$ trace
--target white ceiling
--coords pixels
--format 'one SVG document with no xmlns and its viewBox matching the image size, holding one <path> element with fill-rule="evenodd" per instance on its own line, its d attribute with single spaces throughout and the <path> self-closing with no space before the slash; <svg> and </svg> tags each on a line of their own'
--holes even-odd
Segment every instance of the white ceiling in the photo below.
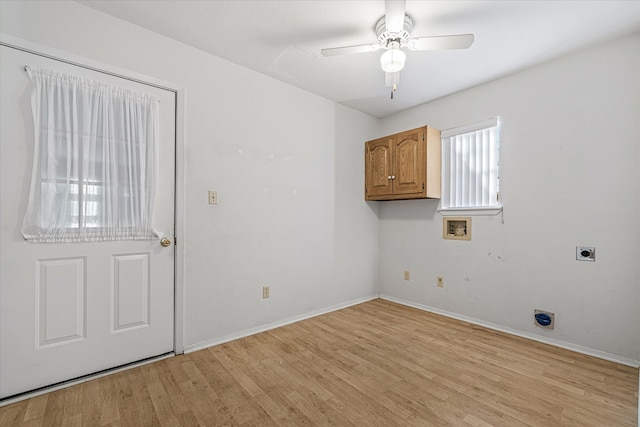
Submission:
<svg viewBox="0 0 640 427">
<path fill-rule="evenodd" d="M 376 42 L 375 23 L 384 13 L 384 0 L 331 1 L 326 0 L 190 1 L 186 0 L 138 1 L 81 1 L 83 4 L 324 97 L 377 117 L 382 117 L 497 78 L 583 48 L 640 30 L 640 0 L 611 1 L 534 1 L 418 1 L 406 0 L 406 13 L 414 20 L 413 37 L 475 33 L 475 43 L 467 50 L 420 52 L 407 51 L 407 58 L 394 99 L 390 98 L 390 89 L 384 86 L 384 74 L 378 61 L 382 51 L 346 56 L 322 57 L 319 49 Z"/>
</svg>

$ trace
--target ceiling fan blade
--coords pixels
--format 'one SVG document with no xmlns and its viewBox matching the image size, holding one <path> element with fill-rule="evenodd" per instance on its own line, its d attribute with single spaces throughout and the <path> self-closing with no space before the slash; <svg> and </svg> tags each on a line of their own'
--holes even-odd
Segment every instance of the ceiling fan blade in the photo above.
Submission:
<svg viewBox="0 0 640 427">
<path fill-rule="evenodd" d="M 415 51 L 430 50 L 457 49 L 465 49 L 471 46 L 474 41 L 474 34 L 463 34 L 461 35 L 438 36 L 414 38 L 408 42 L 408 48 Z"/>
<path fill-rule="evenodd" d="M 371 52 L 377 51 L 381 46 L 378 43 L 374 44 L 358 45 L 332 48 L 322 49 L 321 52 L 322 56 L 328 57 L 333 56 L 353 54 Z"/>
<path fill-rule="evenodd" d="M 386 28 L 388 32 L 394 33 L 398 33 L 402 31 L 404 25 L 405 9 L 406 0 L 385 0 L 385 18 Z"/>
</svg>

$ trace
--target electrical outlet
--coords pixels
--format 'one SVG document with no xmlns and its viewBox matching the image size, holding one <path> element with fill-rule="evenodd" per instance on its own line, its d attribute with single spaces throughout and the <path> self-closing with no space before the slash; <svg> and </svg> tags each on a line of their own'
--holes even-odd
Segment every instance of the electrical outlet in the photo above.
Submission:
<svg viewBox="0 0 640 427">
<path fill-rule="evenodd" d="M 595 257 L 596 253 L 595 252 L 596 248 L 595 247 L 591 247 L 577 246 L 576 249 L 576 260 L 581 261 L 586 261 L 595 262 Z"/>
<path fill-rule="evenodd" d="M 208 194 L 208 201 L 210 205 L 217 205 L 218 203 L 218 199 L 217 192 L 215 191 L 209 191 Z"/>
<path fill-rule="evenodd" d="M 405 270 L 404 273 L 404 279 L 405 281 L 409 281 L 410 279 L 410 271 Z"/>
<path fill-rule="evenodd" d="M 268 286 L 263 286 L 262 291 L 262 298 L 265 299 L 270 298 L 270 287 Z"/>
<path fill-rule="evenodd" d="M 437 286 L 439 287 L 443 287 L 444 285 L 444 277 L 442 276 L 437 276 Z"/>
</svg>

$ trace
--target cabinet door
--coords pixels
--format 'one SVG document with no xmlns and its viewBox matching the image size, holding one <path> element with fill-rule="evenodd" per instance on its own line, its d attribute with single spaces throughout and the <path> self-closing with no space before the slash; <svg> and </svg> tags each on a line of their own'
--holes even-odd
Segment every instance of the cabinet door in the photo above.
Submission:
<svg viewBox="0 0 640 427">
<path fill-rule="evenodd" d="M 393 187 L 394 194 L 398 195 L 419 194 L 423 195 L 425 188 L 426 150 L 425 152 L 424 129 L 415 129 L 417 130 L 402 133 L 393 139 L 392 144 L 392 154 L 393 162 L 392 169 L 394 178 L 393 181 Z"/>
<path fill-rule="evenodd" d="M 392 184 L 393 182 L 390 178 L 392 175 L 392 155 L 390 141 L 389 137 L 367 142 L 366 146 L 365 161 L 365 201 L 373 197 L 392 194 L 393 188 Z"/>
</svg>

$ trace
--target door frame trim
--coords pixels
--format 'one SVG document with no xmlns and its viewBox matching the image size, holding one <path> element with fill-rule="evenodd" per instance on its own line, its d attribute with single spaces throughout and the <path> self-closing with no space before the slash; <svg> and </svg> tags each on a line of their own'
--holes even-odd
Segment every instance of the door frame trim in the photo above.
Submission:
<svg viewBox="0 0 640 427">
<path fill-rule="evenodd" d="M 185 107 L 186 87 L 144 74 L 110 65 L 84 57 L 12 36 L 5 33 L 0 33 L 0 45 L 30 53 L 132 81 L 170 91 L 175 93 L 175 152 L 174 235 L 176 243 L 174 261 L 175 265 L 174 272 L 174 346 L 173 353 L 178 354 L 184 353 L 184 263 L 185 183 Z"/>
</svg>

